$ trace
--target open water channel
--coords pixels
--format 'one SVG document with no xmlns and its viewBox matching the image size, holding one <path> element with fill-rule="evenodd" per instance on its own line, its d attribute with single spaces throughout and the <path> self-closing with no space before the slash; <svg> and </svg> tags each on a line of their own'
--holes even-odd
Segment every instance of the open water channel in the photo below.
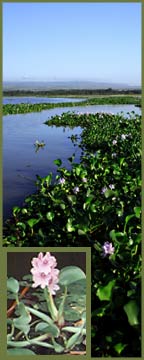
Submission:
<svg viewBox="0 0 144 360">
<path fill-rule="evenodd" d="M 48 119 L 57 114 L 59 115 L 65 112 L 71 111 L 84 113 L 89 112 L 98 113 L 96 112 L 120 113 L 122 110 L 125 114 L 134 110 L 136 114 L 141 114 L 141 109 L 132 105 L 94 105 L 90 106 L 81 106 L 61 108 L 58 107 L 53 109 L 47 110 L 38 113 L 34 113 L 11 115 L 3 116 L 3 214 L 4 220 L 11 216 L 13 206 L 22 206 L 25 197 L 36 191 L 35 183 L 37 174 L 41 176 L 45 176 L 52 172 L 55 176 L 57 167 L 53 162 L 56 158 L 61 158 L 63 162 L 63 166 L 70 167 L 70 165 L 67 159 L 75 152 L 76 154 L 75 159 L 78 163 L 80 156 L 80 149 L 75 147 L 74 146 L 69 138 L 73 134 L 81 134 L 81 128 L 77 127 L 73 129 L 53 126 L 49 127 L 43 123 Z M 41 148 L 36 153 L 34 145 L 37 139 L 39 142 L 44 141 L 45 147 Z M 15 98 L 15 103 L 24 102 L 21 98 Z M 40 98 L 36 98 L 36 102 L 42 102 L 42 99 L 46 102 L 46 98 Z M 4 103 L 12 103 L 7 98 L 4 98 Z M 77 101 L 74 99 L 66 98 L 65 101 Z M 64 99 L 60 98 L 58 102 L 64 102 Z M 26 98 L 30 104 L 30 98 Z M 76 99 L 80 101 L 82 99 Z"/>
</svg>

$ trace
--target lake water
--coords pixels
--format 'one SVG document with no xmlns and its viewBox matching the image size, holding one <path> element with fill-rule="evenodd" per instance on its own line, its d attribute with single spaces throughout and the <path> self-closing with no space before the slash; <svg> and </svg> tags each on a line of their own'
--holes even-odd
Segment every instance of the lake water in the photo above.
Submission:
<svg viewBox="0 0 144 360">
<path fill-rule="evenodd" d="M 82 99 L 78 98 L 53 98 L 32 96 L 28 97 L 17 97 L 11 96 L 13 97 L 3 97 L 3 103 L 4 105 L 9 104 L 14 104 L 27 103 L 31 104 L 42 103 L 58 103 L 65 102 L 63 103 L 72 102 L 78 102 L 86 100 L 83 97 Z"/>
<path fill-rule="evenodd" d="M 11 210 L 13 206 L 21 206 L 26 196 L 34 192 L 36 188 L 34 184 L 36 180 L 36 175 L 45 176 L 52 172 L 56 174 L 57 166 L 52 162 L 59 157 L 63 160 L 63 166 L 71 167 L 67 159 L 69 157 L 75 152 L 76 154 L 75 161 L 79 161 L 80 155 L 80 149 L 73 146 L 72 142 L 68 137 L 74 134 L 81 134 L 81 128 L 79 127 L 73 129 L 60 127 L 61 128 L 49 127 L 43 123 L 54 115 L 69 111 L 82 112 L 82 113 L 91 112 L 95 113 L 97 112 L 120 113 L 122 110 L 125 114 L 134 110 L 137 114 L 141 114 L 141 109 L 132 105 L 94 105 L 92 106 L 81 106 L 62 108 L 57 108 L 43 111 L 39 113 L 34 113 L 11 115 L 3 116 L 3 215 L 5 219 L 11 216 Z M 35 152 L 34 144 L 36 140 L 42 141 L 46 144 L 44 148 L 40 148 L 38 152 Z"/>
</svg>

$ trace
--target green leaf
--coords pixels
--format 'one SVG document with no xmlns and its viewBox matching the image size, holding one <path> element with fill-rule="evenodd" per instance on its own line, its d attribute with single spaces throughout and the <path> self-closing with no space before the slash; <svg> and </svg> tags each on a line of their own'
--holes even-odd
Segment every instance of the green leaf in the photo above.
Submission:
<svg viewBox="0 0 144 360">
<path fill-rule="evenodd" d="M 20 330 L 24 332 L 24 334 L 28 334 L 29 330 L 30 330 L 30 326 L 29 324 L 31 320 L 31 316 L 30 314 L 23 303 L 20 303 L 18 306 L 19 313 L 22 314 L 19 317 L 14 319 L 13 322 L 14 326 Z"/>
<path fill-rule="evenodd" d="M 32 314 L 38 317 L 49 324 L 53 324 L 53 320 L 47 315 L 43 313 L 42 312 L 30 307 L 26 306 L 26 309 Z"/>
<path fill-rule="evenodd" d="M 45 322 L 41 322 L 37 324 L 35 328 L 36 333 L 37 332 L 41 331 L 39 332 L 47 333 L 51 333 L 49 334 L 53 337 L 58 337 L 60 333 L 60 331 L 58 327 L 54 324 L 49 324 L 49 325 Z"/>
<path fill-rule="evenodd" d="M 87 231 L 81 230 L 83 229 L 78 229 L 78 235 L 83 236 L 85 235 Z"/>
<path fill-rule="evenodd" d="M 78 331 L 81 330 L 82 327 L 74 326 L 76 327 L 72 326 L 65 326 L 67 327 L 63 327 L 62 330 L 63 331 L 74 333 L 80 332 Z M 86 329 L 83 329 L 83 334 L 86 334 Z"/>
<path fill-rule="evenodd" d="M 72 220 L 70 219 L 68 219 L 68 221 L 66 225 L 66 228 L 68 232 L 72 232 L 75 231 L 75 228 L 72 224 Z"/>
<path fill-rule="evenodd" d="M 114 348 L 119 355 L 121 354 L 121 353 L 127 345 L 126 344 L 118 343 L 115 345 L 114 344 Z"/>
<path fill-rule="evenodd" d="M 122 166 L 125 160 L 125 158 L 120 158 L 120 166 Z"/>
<path fill-rule="evenodd" d="M 76 196 L 74 195 L 68 195 L 67 198 L 70 203 L 75 204 L 76 202 Z"/>
<path fill-rule="evenodd" d="M 64 319 L 67 321 L 76 321 L 80 319 L 80 313 L 77 311 L 73 309 L 68 309 L 64 311 Z"/>
<path fill-rule="evenodd" d="M 14 278 L 12 277 L 8 279 L 7 282 L 7 290 L 12 292 L 16 294 L 19 292 L 19 282 Z"/>
<path fill-rule="evenodd" d="M 47 185 L 48 187 L 51 183 L 52 177 L 52 173 L 49 174 L 49 175 L 44 178 L 46 183 L 47 183 Z"/>
<path fill-rule="evenodd" d="M 32 227 L 33 229 L 33 226 L 37 224 L 40 220 L 41 219 L 37 219 L 33 218 L 31 220 L 30 218 L 27 222 L 31 229 Z"/>
<path fill-rule="evenodd" d="M 130 219 L 134 217 L 133 213 L 132 215 L 130 215 L 126 216 L 125 221 L 125 226 L 126 226 Z"/>
<path fill-rule="evenodd" d="M 62 353 L 64 351 L 64 347 L 59 344 L 53 339 L 52 340 L 54 348 L 54 350 L 58 353 Z"/>
<path fill-rule="evenodd" d="M 124 310 L 128 318 L 128 321 L 131 326 L 138 325 L 139 323 L 138 317 L 139 311 L 139 306 L 138 306 L 136 301 L 134 300 L 129 301 L 124 307 Z"/>
<path fill-rule="evenodd" d="M 64 267 L 60 272 L 59 280 L 60 284 L 66 286 L 71 284 L 79 280 L 86 278 L 86 276 L 85 274 L 79 267 L 75 266 L 66 266 L 68 267 Z"/>
<path fill-rule="evenodd" d="M 69 338 L 66 345 L 66 349 L 72 349 L 76 344 L 80 342 L 81 339 L 82 341 L 82 337 L 81 330 L 80 328 L 79 332 L 76 333 Z"/>
<path fill-rule="evenodd" d="M 20 212 L 20 208 L 17 206 L 13 207 L 13 210 L 12 211 L 14 216 L 16 216 L 16 214 Z"/>
<path fill-rule="evenodd" d="M 61 203 L 60 206 L 61 209 L 64 210 L 65 210 L 65 206 L 66 207 L 64 203 Z"/>
<path fill-rule="evenodd" d="M 114 192 L 111 190 L 107 189 L 104 194 L 105 198 L 109 198 L 109 197 L 114 195 Z"/>
<path fill-rule="evenodd" d="M 22 222 L 17 222 L 17 224 L 16 225 L 21 227 L 25 230 L 26 229 L 26 225 Z"/>
<path fill-rule="evenodd" d="M 36 355 L 32 350 L 28 349 L 24 349 L 20 348 L 21 349 L 17 348 L 13 348 L 15 349 L 8 349 L 7 352 L 8 355 L 14 355 L 12 356 L 19 355 Z"/>
<path fill-rule="evenodd" d="M 141 207 L 134 207 L 134 211 L 137 218 L 140 218 L 141 212 Z"/>
<path fill-rule="evenodd" d="M 52 212 L 47 212 L 46 217 L 48 220 L 52 221 L 55 216 L 56 215 Z"/>
<path fill-rule="evenodd" d="M 61 166 L 62 162 L 61 159 L 56 159 L 55 161 L 54 159 L 54 164 L 58 166 Z"/>
<path fill-rule="evenodd" d="M 78 167 L 76 167 L 75 172 L 76 170 L 76 175 L 79 176 L 81 171 L 81 169 L 78 165 Z"/>
<path fill-rule="evenodd" d="M 105 286 L 100 286 L 98 289 L 96 295 L 97 293 L 98 298 L 102 301 L 109 301 L 111 299 L 112 291 L 113 288 L 115 284 L 116 280 L 112 280 Z"/>
</svg>

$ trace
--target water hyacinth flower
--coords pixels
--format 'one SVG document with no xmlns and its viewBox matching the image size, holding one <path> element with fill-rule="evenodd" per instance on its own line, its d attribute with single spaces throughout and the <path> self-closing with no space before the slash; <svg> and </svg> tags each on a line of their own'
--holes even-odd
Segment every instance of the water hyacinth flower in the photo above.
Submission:
<svg viewBox="0 0 144 360">
<path fill-rule="evenodd" d="M 117 140 L 113 140 L 112 143 L 114 145 L 118 144 L 117 143 Z"/>
<path fill-rule="evenodd" d="M 73 189 L 73 193 L 76 194 L 79 192 L 79 187 L 77 186 Z"/>
<path fill-rule="evenodd" d="M 128 135 L 122 134 L 121 136 L 122 140 L 125 140 L 127 136 Z"/>
<path fill-rule="evenodd" d="M 107 191 L 107 187 L 106 186 L 102 188 L 101 193 L 103 194 Z"/>
<path fill-rule="evenodd" d="M 34 284 L 31 286 L 35 288 L 35 287 L 40 286 L 43 290 L 46 286 L 52 295 L 55 295 L 56 291 L 59 290 L 59 286 L 57 284 L 59 280 L 59 270 L 55 268 L 57 265 L 56 258 L 53 256 L 48 252 L 44 255 L 40 252 L 37 258 L 33 258 L 31 262 L 33 267 L 32 266 L 31 272 L 33 276 L 33 280 Z"/>
<path fill-rule="evenodd" d="M 65 179 L 64 178 L 60 178 L 58 181 L 58 184 L 62 184 L 61 185 L 65 183 Z"/>
<path fill-rule="evenodd" d="M 115 189 L 115 188 L 114 184 L 110 184 L 109 187 L 111 190 Z"/>
<path fill-rule="evenodd" d="M 116 153 L 112 153 L 112 158 L 117 156 L 117 154 Z"/>
<path fill-rule="evenodd" d="M 83 183 L 86 183 L 87 182 L 87 178 L 84 177 L 81 179 Z"/>
<path fill-rule="evenodd" d="M 105 257 L 108 255 L 112 255 L 114 252 L 114 246 L 113 248 L 112 243 L 109 243 L 107 240 L 107 243 L 106 241 L 102 247 L 103 251 L 103 252 L 102 256 Z"/>
</svg>

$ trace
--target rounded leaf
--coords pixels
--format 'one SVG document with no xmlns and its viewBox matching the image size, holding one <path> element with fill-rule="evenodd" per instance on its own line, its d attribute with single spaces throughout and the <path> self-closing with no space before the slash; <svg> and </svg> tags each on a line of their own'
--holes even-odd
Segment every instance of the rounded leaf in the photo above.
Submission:
<svg viewBox="0 0 144 360">
<path fill-rule="evenodd" d="M 12 277 L 8 279 L 7 282 L 7 290 L 12 292 L 16 294 L 18 293 L 19 289 L 19 282 L 14 278 Z"/>
<path fill-rule="evenodd" d="M 12 356 L 19 355 L 36 355 L 33 351 L 29 349 L 15 348 L 13 349 L 8 349 L 7 352 L 8 355 L 14 355 Z"/>
<path fill-rule="evenodd" d="M 112 280 L 105 286 L 100 286 L 97 291 L 97 295 L 100 300 L 103 301 L 109 301 L 111 299 L 112 291 L 113 288 L 115 284 L 116 280 Z"/>
<path fill-rule="evenodd" d="M 69 266 L 65 267 L 60 271 L 59 282 L 62 285 L 66 286 L 70 285 L 70 284 L 82 279 L 86 278 L 86 277 L 85 273 L 78 267 L 76 266 Z"/>
<path fill-rule="evenodd" d="M 128 318 L 128 320 L 129 324 L 133 326 L 134 325 L 138 325 L 139 323 L 138 316 L 139 312 L 139 308 L 137 302 L 134 300 L 129 301 L 124 307 L 124 310 Z"/>
</svg>

